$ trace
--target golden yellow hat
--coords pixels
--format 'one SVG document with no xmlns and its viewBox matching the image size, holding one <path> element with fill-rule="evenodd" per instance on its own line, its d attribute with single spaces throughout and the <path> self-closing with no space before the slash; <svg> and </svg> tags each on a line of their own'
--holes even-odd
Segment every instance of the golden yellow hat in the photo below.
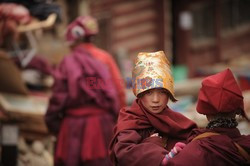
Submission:
<svg viewBox="0 0 250 166">
<path fill-rule="evenodd" d="M 136 97 L 137 95 L 147 90 L 155 88 L 163 88 L 167 90 L 172 96 L 171 96 L 173 101 L 177 101 L 174 96 L 174 82 L 171 71 L 170 66 L 170 64 L 163 51 L 159 51 L 155 52 L 151 52 L 153 53 L 145 52 L 141 52 L 139 53 L 135 62 L 135 66 L 132 72 L 133 84 L 133 91 Z"/>
</svg>

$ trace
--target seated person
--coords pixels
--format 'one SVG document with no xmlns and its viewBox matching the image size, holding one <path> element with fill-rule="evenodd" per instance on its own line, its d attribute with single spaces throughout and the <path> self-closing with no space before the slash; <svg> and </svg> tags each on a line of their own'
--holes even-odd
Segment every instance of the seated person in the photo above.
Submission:
<svg viewBox="0 0 250 166">
<path fill-rule="evenodd" d="M 114 165 L 125 166 L 156 166 L 165 165 L 168 158 L 172 157 L 176 153 L 180 151 L 185 145 L 184 143 L 190 131 L 197 126 L 196 124 L 181 114 L 173 111 L 167 106 L 169 100 L 177 101 L 174 96 L 173 79 L 170 68 L 170 64 L 162 50 L 157 52 L 149 53 L 139 53 L 137 59 L 132 75 L 133 75 L 133 91 L 137 99 L 133 102 L 131 107 L 125 107 L 120 110 L 118 121 L 114 131 L 115 131 L 114 136 L 110 145 L 110 149 L 111 159 Z"/>
<path fill-rule="evenodd" d="M 241 115 L 249 121 L 244 111 L 243 100 L 242 93 L 231 71 L 228 69 L 206 78 L 202 82 L 202 86 L 200 90 L 198 98 L 197 111 L 198 113 L 206 115 L 209 122 L 205 129 L 194 129 L 188 139 L 190 143 L 177 155 L 168 161 L 167 165 L 184 166 L 191 166 L 195 165 L 210 166 L 214 165 L 218 166 L 241 165 L 250 165 L 250 159 L 249 155 L 250 149 L 250 135 L 241 135 L 241 134 L 237 127 L 236 115 Z"/>
</svg>

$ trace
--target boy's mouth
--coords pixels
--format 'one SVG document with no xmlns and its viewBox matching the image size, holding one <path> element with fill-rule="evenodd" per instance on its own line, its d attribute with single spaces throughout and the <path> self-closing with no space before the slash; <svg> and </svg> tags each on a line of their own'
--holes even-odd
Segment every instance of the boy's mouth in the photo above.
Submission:
<svg viewBox="0 0 250 166">
<path fill-rule="evenodd" d="M 152 106 L 150 107 L 154 110 L 157 110 L 161 107 L 159 106 Z"/>
</svg>

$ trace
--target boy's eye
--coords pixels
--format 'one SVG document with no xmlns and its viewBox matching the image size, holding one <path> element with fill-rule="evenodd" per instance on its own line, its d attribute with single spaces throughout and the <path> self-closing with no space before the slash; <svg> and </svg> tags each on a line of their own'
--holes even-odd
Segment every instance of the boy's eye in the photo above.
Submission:
<svg viewBox="0 0 250 166">
<path fill-rule="evenodd" d="M 152 94 L 152 91 L 147 91 L 146 94 L 148 95 Z"/>
<path fill-rule="evenodd" d="M 162 90 L 159 92 L 165 94 L 167 92 L 164 90 Z"/>
</svg>

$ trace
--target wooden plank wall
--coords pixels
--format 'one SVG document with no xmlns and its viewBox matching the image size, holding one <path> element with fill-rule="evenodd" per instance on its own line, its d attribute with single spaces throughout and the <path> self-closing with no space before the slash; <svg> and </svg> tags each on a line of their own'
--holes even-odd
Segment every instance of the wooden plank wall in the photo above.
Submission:
<svg viewBox="0 0 250 166">
<path fill-rule="evenodd" d="M 226 37 L 222 38 L 221 46 L 222 50 L 222 56 L 221 54 L 222 60 L 225 60 L 238 57 L 241 56 L 250 56 L 250 43 L 249 45 L 250 39 L 250 31 L 248 26 L 248 29 L 241 32 L 240 33 L 236 32 Z"/>
<path fill-rule="evenodd" d="M 190 57 L 188 58 L 192 59 L 192 63 L 194 66 L 194 68 L 203 66 L 204 65 L 210 65 L 215 63 L 224 62 L 230 59 L 241 56 L 250 56 L 250 49 L 249 45 L 250 37 L 250 30 L 248 29 L 241 32 L 236 32 L 236 31 L 224 37 L 222 36 L 220 44 L 220 49 L 221 47 L 220 54 L 220 61 L 217 60 L 216 47 L 215 41 L 211 44 L 198 47 L 191 47 L 190 50 Z"/>
<path fill-rule="evenodd" d="M 115 53 L 121 48 L 126 50 L 132 60 L 139 52 L 145 51 L 149 51 L 164 50 L 166 46 L 166 48 L 171 49 L 171 33 L 169 29 L 165 32 L 165 21 L 170 21 L 169 18 L 171 17 L 164 17 L 168 11 L 164 10 L 163 4 L 164 0 L 154 1 L 156 0 L 110 0 L 108 1 L 95 1 L 91 2 L 91 8 L 92 12 L 96 17 L 100 19 L 106 15 L 108 21 L 110 21 L 110 26 L 108 31 L 109 35 L 108 34 L 109 39 L 101 39 L 103 40 L 107 40 L 111 46 L 109 51 Z M 172 27 L 168 22 L 169 27 Z M 167 32 L 168 34 L 164 33 Z"/>
<path fill-rule="evenodd" d="M 114 13 L 115 17 L 113 21 L 114 38 L 113 43 L 114 44 L 113 49 L 116 50 L 122 47 L 128 49 L 131 54 L 135 54 L 139 51 L 151 51 L 156 49 L 157 39 L 156 29 L 156 25 L 155 21 L 157 16 L 157 14 L 152 7 L 154 5 L 152 0 L 142 0 L 138 1 L 130 1 L 118 4 L 114 8 Z"/>
</svg>

